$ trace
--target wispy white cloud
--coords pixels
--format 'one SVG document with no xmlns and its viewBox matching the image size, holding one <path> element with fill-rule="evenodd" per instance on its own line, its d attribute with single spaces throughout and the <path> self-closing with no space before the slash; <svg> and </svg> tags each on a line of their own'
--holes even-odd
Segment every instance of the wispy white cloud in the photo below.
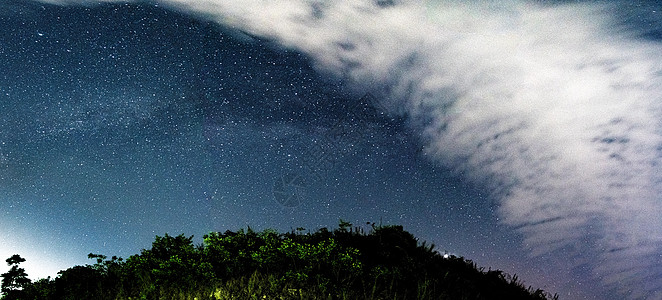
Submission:
<svg viewBox="0 0 662 300">
<path fill-rule="evenodd" d="M 662 299 L 662 219 L 660 159 L 662 146 L 660 100 L 662 93 L 660 44 L 635 38 L 637 33 L 615 20 L 609 6 L 594 3 L 546 5 L 517 1 L 398 1 L 393 5 L 379 5 L 376 1 L 252 0 L 235 1 L 215 0 L 162 0 L 163 3 L 257 36 L 272 39 L 281 45 L 309 54 L 320 70 L 343 78 L 356 88 L 369 90 L 383 98 L 385 106 L 394 112 L 406 114 L 426 138 L 427 151 L 441 163 L 463 173 L 468 179 L 487 186 L 500 202 L 500 213 L 505 223 L 521 232 L 533 255 L 551 255 L 562 261 L 566 256 L 577 257 L 575 266 L 587 264 L 598 281 L 632 298 Z"/>
</svg>

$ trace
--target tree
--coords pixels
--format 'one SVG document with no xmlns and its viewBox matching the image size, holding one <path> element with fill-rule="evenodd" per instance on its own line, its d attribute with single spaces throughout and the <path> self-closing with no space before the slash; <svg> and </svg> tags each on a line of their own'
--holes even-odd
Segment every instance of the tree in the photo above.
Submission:
<svg viewBox="0 0 662 300">
<path fill-rule="evenodd" d="M 26 261 L 26 260 L 19 255 L 15 254 L 6 260 L 7 264 L 11 267 L 9 271 L 1 275 L 2 279 L 1 291 L 5 295 L 4 299 L 18 299 L 20 293 L 22 289 L 29 285 L 31 281 L 27 276 L 25 269 L 19 267 L 19 264 Z"/>
<path fill-rule="evenodd" d="M 173 295 L 179 293 L 187 293 L 209 284 L 213 276 L 212 267 L 210 263 L 203 261 L 201 249 L 195 247 L 192 242 L 193 236 L 187 237 L 182 234 L 174 237 L 167 234 L 163 237 L 157 236 L 150 250 L 143 249 L 139 255 L 134 255 L 128 258 L 125 265 L 127 273 L 136 278 L 130 281 L 135 288 L 131 288 L 131 294 L 149 299 L 156 298 L 172 298 L 164 295 Z"/>
</svg>

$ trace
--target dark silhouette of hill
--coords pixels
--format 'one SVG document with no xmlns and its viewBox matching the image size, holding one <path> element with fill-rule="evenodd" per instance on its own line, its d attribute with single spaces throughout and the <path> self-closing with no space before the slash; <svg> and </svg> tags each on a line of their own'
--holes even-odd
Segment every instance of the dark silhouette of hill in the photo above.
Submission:
<svg viewBox="0 0 662 300">
<path fill-rule="evenodd" d="M 3 300 L 18 299 L 270 299 L 519 299 L 557 299 L 557 295 L 551 295 L 541 290 L 524 287 L 517 277 L 508 275 L 501 271 L 478 268 L 473 262 L 460 257 L 443 255 L 433 249 L 434 245 L 421 243 L 401 226 L 371 226 L 369 232 L 341 220 L 339 228 L 332 231 L 323 228 L 311 234 L 300 228 L 286 233 L 279 233 L 273 230 L 256 232 L 251 229 L 205 234 L 203 245 L 192 244 L 192 236 L 157 236 L 150 249 L 146 249 L 126 259 L 95 254 L 87 256 L 95 261 L 93 265 L 77 266 L 61 271 L 55 279 L 48 278 L 30 282 L 17 266 L 21 261 L 17 255 L 10 257 L 13 273 L 3 273 Z"/>
</svg>

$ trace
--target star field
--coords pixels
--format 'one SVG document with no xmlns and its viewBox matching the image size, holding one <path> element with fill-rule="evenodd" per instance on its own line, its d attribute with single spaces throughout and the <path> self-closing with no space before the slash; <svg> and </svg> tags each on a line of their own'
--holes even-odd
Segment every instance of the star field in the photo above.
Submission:
<svg viewBox="0 0 662 300">
<path fill-rule="evenodd" d="M 127 256 L 149 246 L 155 235 L 190 233 L 198 238 L 210 231 L 234 230 L 244 227 L 280 229 L 334 227 L 340 218 L 359 224 L 381 221 L 388 224 L 403 224 L 406 229 L 450 252 L 462 254 L 501 268 L 510 268 L 514 264 L 510 252 L 515 250 L 517 237 L 497 227 L 493 208 L 478 191 L 426 158 L 417 135 L 408 128 L 406 120 L 371 107 L 358 111 L 349 109 L 367 93 L 346 88 L 342 80 L 320 73 L 304 55 L 246 34 L 151 5 L 105 5 L 93 7 L 59 7 L 16 1 L 4 5 L 13 12 L 0 15 L 0 58 L 0 196 L 3 245 L 0 254 L 7 256 L 16 252 L 27 257 L 26 268 L 31 277 L 55 276 L 56 270 L 85 262 L 87 252 Z M 301 181 L 296 205 L 284 205 L 275 199 L 274 182 L 291 173 Z M 310 157 L 316 155 L 327 161 L 323 165 Z M 344 132 L 329 142 L 329 136 L 340 130 Z M 491 253 L 483 250 L 489 248 L 502 249 Z"/>
</svg>

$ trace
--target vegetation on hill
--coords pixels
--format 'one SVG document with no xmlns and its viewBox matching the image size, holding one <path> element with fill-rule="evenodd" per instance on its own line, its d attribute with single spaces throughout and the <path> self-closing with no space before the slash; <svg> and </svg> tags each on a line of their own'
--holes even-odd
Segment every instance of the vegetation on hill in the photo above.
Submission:
<svg viewBox="0 0 662 300">
<path fill-rule="evenodd" d="M 332 231 L 324 228 L 312 233 L 299 229 L 286 233 L 267 230 L 256 232 L 251 229 L 206 234 L 202 245 L 193 245 L 192 236 L 157 236 L 150 249 L 146 249 L 126 259 L 95 254 L 87 255 L 96 262 L 92 265 L 76 266 L 59 272 L 56 279 L 49 278 L 31 282 L 19 264 L 25 260 L 16 254 L 6 261 L 13 268 L 2 276 L 2 300 L 19 299 L 207 299 L 470 299 L 558 299 L 541 290 L 524 287 L 517 278 L 496 270 L 478 269 L 473 262 L 460 257 L 443 255 L 433 249 L 434 245 L 421 243 L 401 226 L 372 226 L 368 233 L 341 220 L 340 227 Z"/>
</svg>

